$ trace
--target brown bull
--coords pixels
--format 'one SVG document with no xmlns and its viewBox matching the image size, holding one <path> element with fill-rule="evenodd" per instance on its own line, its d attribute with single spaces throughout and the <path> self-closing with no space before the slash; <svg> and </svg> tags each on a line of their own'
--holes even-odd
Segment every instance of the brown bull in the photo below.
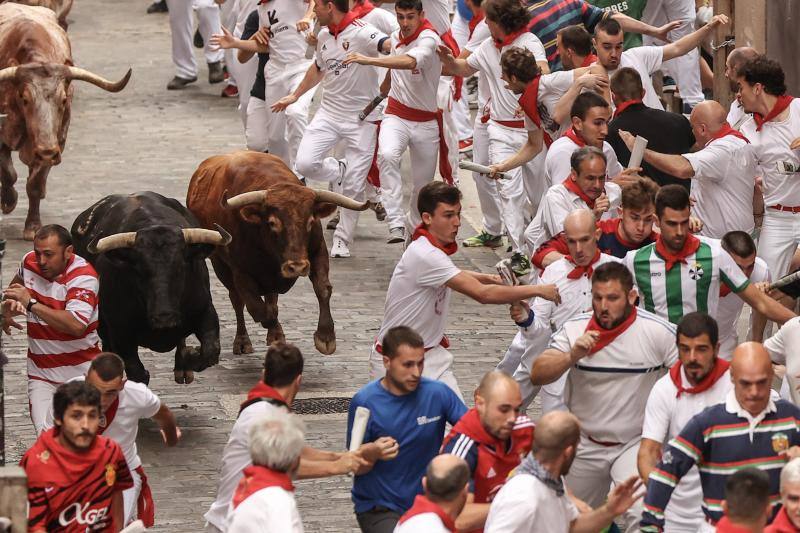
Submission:
<svg viewBox="0 0 800 533">
<path fill-rule="evenodd" d="M 29 172 L 26 188 L 29 202 L 23 237 L 30 241 L 41 224 L 39 210 L 40 200 L 45 197 L 47 176 L 52 166 L 60 163 L 69 125 L 73 89 L 71 80 L 85 81 L 111 92 L 118 92 L 126 86 L 131 74 L 130 70 L 119 82 L 112 82 L 86 70 L 73 66 L 70 45 L 66 32 L 59 26 L 54 12 L 44 7 L 33 7 L 12 3 L 5 3 L 0 6 L 0 112 L 9 115 L 0 130 L 0 205 L 3 213 L 10 213 L 16 207 L 17 195 L 14 187 L 17 177 L 11 159 L 11 151 L 18 151 L 20 160 L 28 166 Z"/>
<path fill-rule="evenodd" d="M 68 30 L 68 24 L 66 18 L 70 11 L 73 5 L 73 0 L 0 0 L 0 4 L 10 2 L 32 6 L 39 6 L 47 8 L 53 11 L 56 15 L 59 24 L 64 30 Z"/>
<path fill-rule="evenodd" d="M 304 186 L 278 157 L 258 152 L 240 151 L 231 154 L 215 156 L 203 161 L 192 177 L 188 190 L 186 205 L 204 227 L 211 229 L 217 223 L 233 236 L 232 244 L 217 249 L 211 256 L 212 265 L 218 277 L 228 290 L 237 321 L 237 330 L 233 348 L 235 354 L 252 352 L 252 346 L 245 325 L 243 311 L 244 305 L 255 321 L 268 329 L 267 344 L 285 340 L 278 318 L 277 298 L 291 288 L 300 276 L 309 276 L 319 303 L 319 319 L 314 338 L 316 349 L 324 354 L 334 353 L 336 345 L 334 326 L 330 310 L 331 286 L 329 280 L 329 261 L 320 221 L 334 211 L 337 206 L 364 211 L 368 205 L 328 191 L 316 191 Z"/>
</svg>

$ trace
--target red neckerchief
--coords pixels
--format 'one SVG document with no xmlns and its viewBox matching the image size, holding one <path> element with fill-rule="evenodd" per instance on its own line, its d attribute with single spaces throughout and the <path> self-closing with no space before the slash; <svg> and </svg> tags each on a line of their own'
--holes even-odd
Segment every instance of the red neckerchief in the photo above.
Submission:
<svg viewBox="0 0 800 533">
<path fill-rule="evenodd" d="M 583 63 L 582 61 L 581 67 L 588 67 L 590 66 L 598 60 L 598 57 L 594 54 L 591 53 L 585 57 Z"/>
<path fill-rule="evenodd" d="M 420 24 L 414 33 L 410 36 L 399 39 L 397 46 L 406 46 L 411 43 L 417 39 L 421 32 L 427 29 L 436 32 L 434 26 L 426 19 L 420 20 Z"/>
<path fill-rule="evenodd" d="M 256 465 L 252 465 L 243 469 L 243 476 L 236 489 L 233 499 L 233 506 L 235 508 L 251 495 L 260 490 L 271 487 L 279 487 L 290 492 L 294 492 L 294 487 L 289 475 L 283 472 L 279 472 L 263 466 Z"/>
<path fill-rule="evenodd" d="M 362 18 L 368 14 L 376 8 L 369 0 L 365 0 L 360 5 L 354 6 L 353 10 L 358 13 L 357 17 Z"/>
<path fill-rule="evenodd" d="M 695 394 L 701 393 L 712 387 L 729 368 L 730 363 L 727 361 L 718 357 L 712 370 L 697 385 L 689 387 L 684 387 L 681 372 L 682 364 L 679 359 L 670 369 L 669 374 L 671 379 L 677 390 L 676 398 L 679 398 L 682 393 Z"/>
<path fill-rule="evenodd" d="M 104 425 L 98 426 L 98 434 L 103 434 L 110 426 L 114 419 L 119 406 L 119 397 L 117 397 L 103 414 L 104 421 Z"/>
<path fill-rule="evenodd" d="M 722 138 L 726 136 L 731 135 L 738 138 L 743 140 L 749 144 L 749 140 L 739 131 L 731 127 L 729 123 L 725 122 L 719 130 L 713 134 L 712 138 L 706 144 L 706 146 L 715 140 Z"/>
<path fill-rule="evenodd" d="M 700 240 L 696 237 L 694 235 L 688 234 L 683 247 L 680 251 L 674 254 L 666 249 L 666 247 L 663 242 L 661 233 L 657 238 L 655 248 L 657 253 L 665 260 L 665 268 L 667 272 L 677 263 L 686 263 L 686 257 L 696 252 L 700 245 Z"/>
<path fill-rule="evenodd" d="M 352 22 L 356 20 L 361 16 L 359 10 L 352 10 L 345 14 L 345 15 L 339 23 L 338 25 L 334 25 L 330 24 L 327 26 L 331 35 L 333 36 L 335 40 L 337 39 L 339 34 L 347 28 Z"/>
<path fill-rule="evenodd" d="M 732 523 L 727 516 L 723 516 L 716 524 L 716 533 L 752 533 L 751 529 L 746 527 L 737 525 Z"/>
<path fill-rule="evenodd" d="M 623 103 L 616 107 L 615 112 L 614 110 L 613 118 L 615 118 L 625 111 L 627 109 L 633 105 L 637 104 L 641 104 L 644 102 L 640 99 L 635 99 L 633 100 L 629 100 Z"/>
<path fill-rule="evenodd" d="M 776 103 L 766 116 L 763 116 L 756 112 L 753 113 L 753 117 L 757 125 L 756 131 L 760 131 L 765 123 L 770 121 L 779 115 L 792 103 L 793 97 L 788 95 L 777 96 Z"/>
<path fill-rule="evenodd" d="M 589 198 L 583 190 L 581 190 L 577 183 L 568 177 L 561 184 L 569 191 L 573 193 L 578 196 L 581 200 L 585 202 L 590 209 L 594 209 L 595 204 L 595 200 Z"/>
<path fill-rule="evenodd" d="M 468 22 L 469 33 L 468 37 L 471 38 L 477 25 L 486 17 L 482 9 L 475 13 L 474 12 L 472 19 Z"/>
<path fill-rule="evenodd" d="M 502 40 L 494 39 L 493 40 L 495 46 L 498 50 L 502 50 L 503 47 L 510 45 L 520 36 L 528 32 L 530 24 L 526 24 L 524 27 L 516 31 L 506 35 Z"/>
<path fill-rule="evenodd" d="M 549 134 L 545 131 L 542 125 L 541 117 L 538 110 L 538 93 L 541 75 L 538 75 L 528 84 L 519 100 L 520 105 L 526 114 L 543 133 L 543 138 L 545 145 L 549 148 L 553 141 Z"/>
<path fill-rule="evenodd" d="M 417 495 L 411 508 L 400 518 L 398 523 L 402 524 L 409 519 L 420 514 L 433 513 L 438 516 L 447 530 L 453 533 L 455 533 L 456 529 L 455 522 L 440 506 L 433 502 L 423 495 Z"/>
<path fill-rule="evenodd" d="M 577 266 L 570 254 L 566 256 L 566 260 L 576 266 L 567 274 L 567 278 L 574 280 L 578 279 L 585 274 L 590 280 L 593 273 L 593 266 L 600 258 L 601 254 L 599 249 L 597 249 L 590 263 L 584 266 Z"/>
<path fill-rule="evenodd" d="M 787 514 L 785 507 L 782 507 L 771 524 L 765 529 L 765 533 L 796 533 L 800 532 L 800 529 L 794 526 Z"/>
<path fill-rule="evenodd" d="M 422 223 L 413 232 L 411 241 L 414 241 L 420 237 L 426 237 L 427 239 L 432 245 L 441 250 L 449 256 L 453 254 L 457 251 L 457 243 L 455 242 L 446 245 L 442 245 L 424 226 Z"/>
<path fill-rule="evenodd" d="M 588 324 L 585 331 L 594 331 L 599 333 L 600 335 L 594 347 L 589 354 L 594 354 L 607 346 L 612 342 L 632 325 L 636 319 L 637 315 L 637 308 L 633 307 L 628 317 L 621 323 L 612 329 L 605 329 L 597 322 L 594 313 Z"/>
<path fill-rule="evenodd" d="M 452 429 L 451 431 L 455 431 L 465 435 L 480 444 L 493 447 L 499 453 L 503 453 L 506 449 L 507 443 L 490 434 L 484 427 L 480 420 L 480 415 L 474 407 L 467 411 Z"/>
<path fill-rule="evenodd" d="M 259 398 L 270 398 L 282 403 L 288 407 L 288 405 L 285 399 L 277 390 L 261 381 L 259 381 L 248 393 L 246 401 L 241 404 L 243 409 L 247 403 Z"/>
<path fill-rule="evenodd" d="M 582 147 L 586 146 L 586 143 L 580 135 L 575 131 L 574 127 L 570 127 L 563 135 L 563 137 L 566 137 L 572 140 L 578 147 Z"/>
<path fill-rule="evenodd" d="M 61 487 L 65 487 L 73 485 L 97 464 L 107 463 L 111 464 L 114 453 L 115 447 L 106 445 L 108 438 L 97 436 L 88 451 L 77 453 L 68 450 L 59 443 L 57 437 L 57 427 L 53 427 L 41 434 L 38 439 L 25 455 L 22 462 L 23 466 L 32 466 L 26 469 L 29 486 L 55 485 Z M 46 468 L 35 468 L 34 461 L 46 466 Z"/>
</svg>

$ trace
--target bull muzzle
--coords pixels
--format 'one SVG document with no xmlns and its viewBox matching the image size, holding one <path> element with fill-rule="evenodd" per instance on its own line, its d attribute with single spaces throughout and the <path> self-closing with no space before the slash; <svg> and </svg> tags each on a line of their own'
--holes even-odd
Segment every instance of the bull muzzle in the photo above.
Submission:
<svg viewBox="0 0 800 533">
<path fill-rule="evenodd" d="M 232 240 L 232 236 L 220 226 L 215 223 L 216 231 L 199 228 L 188 228 L 182 229 L 184 240 L 187 244 L 208 244 L 218 246 L 227 246 Z M 115 234 L 92 241 L 87 247 L 88 251 L 94 255 L 108 252 L 117 249 L 134 247 L 136 237 L 136 232 L 125 232 Z"/>
<path fill-rule="evenodd" d="M 60 146 L 56 145 L 51 147 L 36 147 L 33 153 L 37 161 L 45 165 L 51 166 L 60 164 L 61 160 L 61 151 Z"/>
<path fill-rule="evenodd" d="M 293 261 L 286 261 L 282 264 L 281 273 L 284 278 L 295 278 L 308 276 L 310 271 L 310 260 L 295 260 Z"/>
</svg>

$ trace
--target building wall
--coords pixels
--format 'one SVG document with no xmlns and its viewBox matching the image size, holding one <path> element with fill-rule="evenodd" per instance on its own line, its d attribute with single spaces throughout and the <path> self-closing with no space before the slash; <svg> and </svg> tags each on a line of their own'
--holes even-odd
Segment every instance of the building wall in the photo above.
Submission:
<svg viewBox="0 0 800 533">
<path fill-rule="evenodd" d="M 800 5 L 799 0 L 763 0 L 766 4 L 766 49 L 769 56 L 782 64 L 786 75 L 786 81 L 789 93 L 795 96 L 800 96 L 800 61 L 797 56 L 800 52 Z M 736 2 L 737 11 L 742 5 L 750 4 L 752 0 Z M 760 3 L 761 0 L 752 3 Z M 737 13 L 737 19 L 741 16 Z"/>
</svg>

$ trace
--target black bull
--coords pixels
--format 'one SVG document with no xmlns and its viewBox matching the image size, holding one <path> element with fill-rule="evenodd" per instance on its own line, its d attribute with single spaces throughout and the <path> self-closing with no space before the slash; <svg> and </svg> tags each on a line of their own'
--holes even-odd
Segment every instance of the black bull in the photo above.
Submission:
<svg viewBox="0 0 800 533">
<path fill-rule="evenodd" d="M 199 229 L 196 218 L 177 201 L 152 192 L 106 196 L 77 217 L 71 230 L 76 253 L 89 261 L 97 271 L 100 279 L 99 306 L 99 332 L 104 350 L 116 352 L 124 359 L 128 377 L 132 380 L 147 383 L 150 376 L 138 356 L 139 345 L 161 353 L 175 349 L 175 380 L 179 383 L 191 383 L 194 371 L 201 371 L 218 363 L 220 351 L 218 316 L 212 302 L 205 258 L 213 252 L 215 246 L 226 246 L 230 241 L 230 235 L 222 231 Z M 200 342 L 199 348 L 185 346 L 185 338 L 193 334 Z"/>
</svg>

